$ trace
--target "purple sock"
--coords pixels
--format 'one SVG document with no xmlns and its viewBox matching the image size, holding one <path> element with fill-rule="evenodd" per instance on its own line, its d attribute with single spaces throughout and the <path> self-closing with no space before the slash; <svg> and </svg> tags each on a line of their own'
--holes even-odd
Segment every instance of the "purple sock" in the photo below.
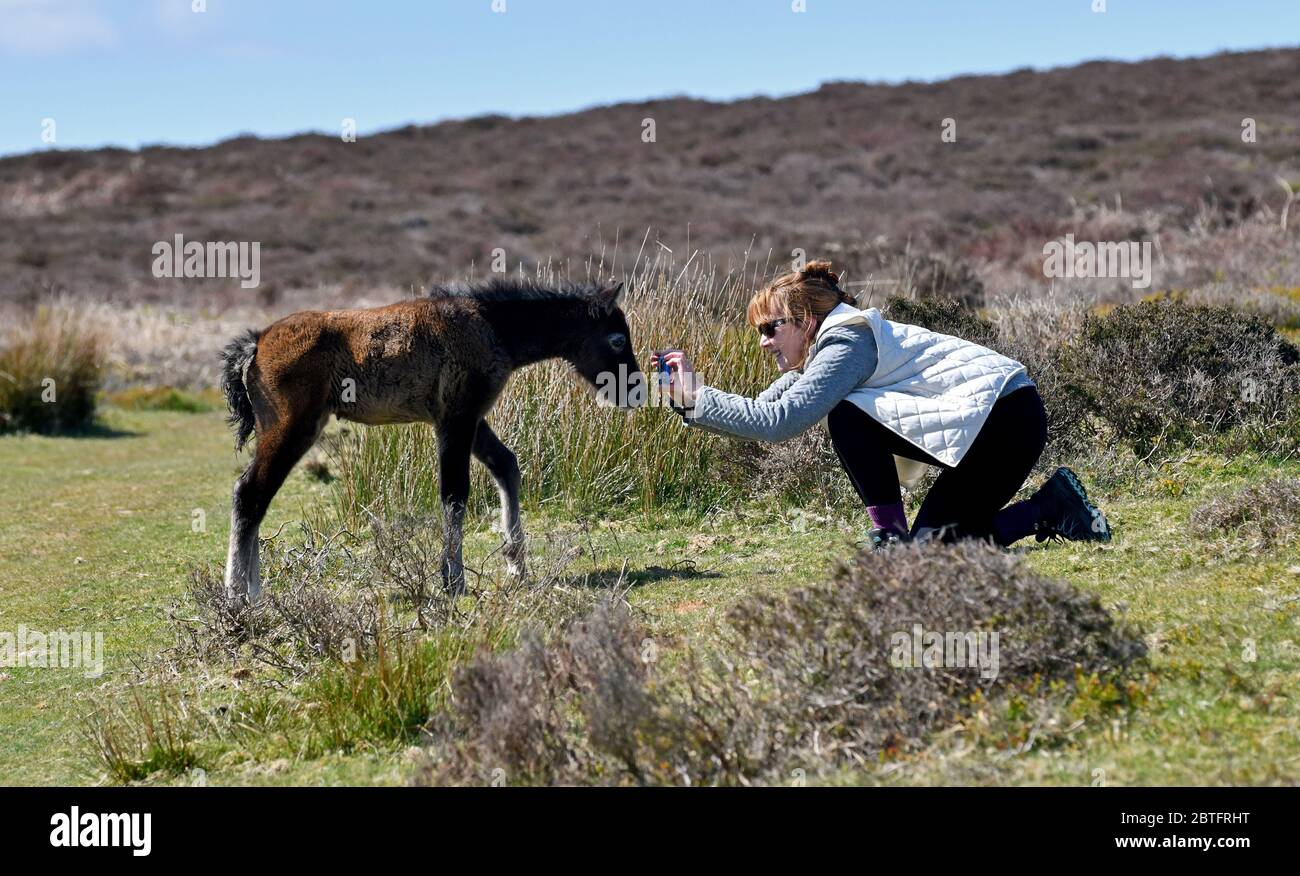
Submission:
<svg viewBox="0 0 1300 876">
<path fill-rule="evenodd" d="M 868 506 L 867 510 L 874 528 L 890 530 L 900 535 L 907 535 L 908 527 L 902 501 L 887 505 L 878 505 Z"/>
<path fill-rule="evenodd" d="M 1008 546 L 1034 532 L 1035 524 L 1040 520 L 1040 512 L 1036 504 L 1031 499 L 1012 504 L 1001 510 L 994 516 L 993 526 L 994 536 L 1000 545 Z"/>
</svg>

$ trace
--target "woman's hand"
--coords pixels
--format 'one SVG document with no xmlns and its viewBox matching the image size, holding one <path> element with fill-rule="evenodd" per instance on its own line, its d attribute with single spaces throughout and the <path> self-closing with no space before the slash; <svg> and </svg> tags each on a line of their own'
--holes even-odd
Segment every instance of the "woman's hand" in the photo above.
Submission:
<svg viewBox="0 0 1300 876">
<path fill-rule="evenodd" d="M 651 353 L 651 367 L 657 374 L 661 362 L 665 362 L 671 370 L 671 378 L 669 386 L 669 393 L 676 404 L 681 407 L 693 407 L 698 393 L 698 378 L 687 355 L 681 350 L 670 349 Z"/>
</svg>

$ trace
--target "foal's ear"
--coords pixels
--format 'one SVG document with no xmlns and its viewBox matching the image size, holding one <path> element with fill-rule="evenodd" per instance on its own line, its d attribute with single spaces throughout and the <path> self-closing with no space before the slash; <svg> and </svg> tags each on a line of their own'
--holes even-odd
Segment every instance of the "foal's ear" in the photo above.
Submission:
<svg viewBox="0 0 1300 876">
<path fill-rule="evenodd" d="M 620 281 L 610 286 L 602 288 L 594 295 L 595 310 L 602 315 L 609 315 L 620 305 L 623 293 L 623 282 Z"/>
</svg>

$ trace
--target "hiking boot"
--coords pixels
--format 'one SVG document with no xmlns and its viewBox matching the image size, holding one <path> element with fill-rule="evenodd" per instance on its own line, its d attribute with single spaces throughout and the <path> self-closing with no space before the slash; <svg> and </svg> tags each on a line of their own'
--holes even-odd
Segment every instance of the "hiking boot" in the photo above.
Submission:
<svg viewBox="0 0 1300 876">
<path fill-rule="evenodd" d="M 864 548 L 869 546 L 872 551 L 878 551 L 899 545 L 910 540 L 907 536 L 903 536 L 893 530 L 878 528 L 873 528 L 868 531 L 866 542 L 860 543 Z"/>
<path fill-rule="evenodd" d="M 922 545 L 941 544 L 955 540 L 956 524 L 946 524 L 935 527 L 923 527 L 918 529 L 912 541 Z"/>
<path fill-rule="evenodd" d="M 1086 491 L 1075 473 L 1067 467 L 1059 467 L 1033 496 L 1041 511 L 1041 518 L 1035 527 L 1035 538 L 1040 542 L 1050 539 L 1107 542 L 1111 541 L 1111 531 L 1104 515 L 1088 498 Z"/>
</svg>

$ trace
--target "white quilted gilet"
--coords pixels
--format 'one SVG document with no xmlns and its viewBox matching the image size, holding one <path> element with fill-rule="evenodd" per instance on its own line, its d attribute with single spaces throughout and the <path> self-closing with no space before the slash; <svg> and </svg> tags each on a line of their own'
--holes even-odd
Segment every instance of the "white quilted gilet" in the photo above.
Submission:
<svg viewBox="0 0 1300 876">
<path fill-rule="evenodd" d="M 876 339 L 879 357 L 876 370 L 869 379 L 845 397 L 901 437 L 949 466 L 956 466 L 970 448 L 1006 382 L 1026 368 L 1021 363 L 972 342 L 917 326 L 885 320 L 876 307 L 863 310 L 841 303 L 826 316 L 813 343 L 816 351 L 827 329 L 848 324 L 868 324 Z M 912 487 L 927 467 L 897 458 L 901 480 Z"/>
</svg>

